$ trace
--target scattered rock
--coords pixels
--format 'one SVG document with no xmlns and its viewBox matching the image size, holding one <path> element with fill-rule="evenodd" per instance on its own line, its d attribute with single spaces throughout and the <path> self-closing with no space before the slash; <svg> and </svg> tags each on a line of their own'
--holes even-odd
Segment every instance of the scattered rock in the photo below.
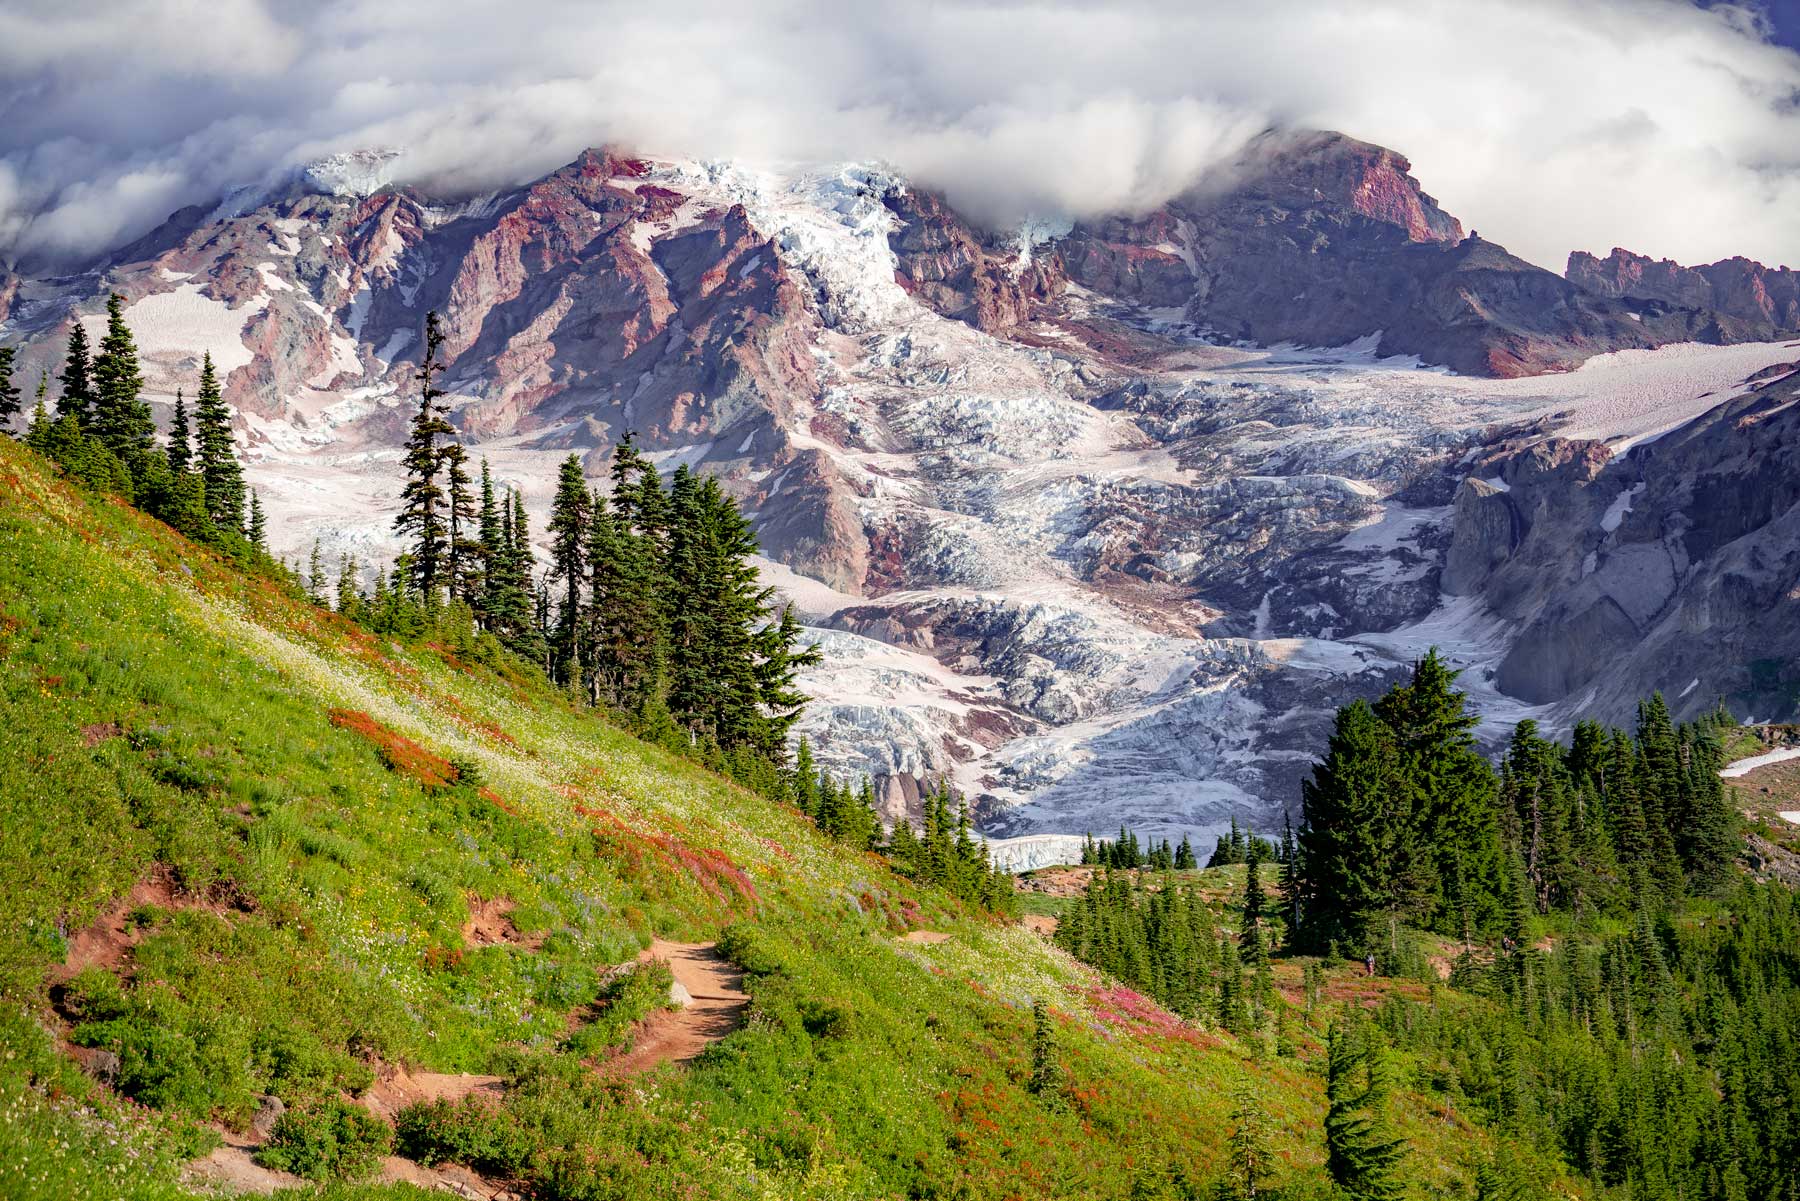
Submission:
<svg viewBox="0 0 1800 1201">
<path fill-rule="evenodd" d="M 272 1134 L 277 1123 L 285 1112 L 285 1104 L 275 1095 L 264 1095 L 259 1098 L 259 1108 L 251 1123 L 251 1131 L 258 1141 L 266 1141 Z"/>
</svg>

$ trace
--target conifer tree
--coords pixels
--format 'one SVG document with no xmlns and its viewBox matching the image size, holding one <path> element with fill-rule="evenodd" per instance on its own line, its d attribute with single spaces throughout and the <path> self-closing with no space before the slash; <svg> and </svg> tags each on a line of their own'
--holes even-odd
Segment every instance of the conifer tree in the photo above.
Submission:
<svg viewBox="0 0 1800 1201">
<path fill-rule="evenodd" d="M 74 417 L 86 432 L 93 432 L 94 412 L 94 395 L 89 341 L 85 328 L 78 319 L 72 326 L 68 341 L 65 362 L 59 377 L 60 394 L 57 409 L 57 417 Z"/>
<path fill-rule="evenodd" d="M 551 538 L 551 580 L 560 583 L 563 591 L 551 644 L 551 668 L 553 678 L 566 685 L 578 681 L 585 650 L 581 643 L 587 574 L 587 545 L 590 533 L 592 498 L 587 487 L 579 456 L 572 453 L 562 463 L 548 527 Z"/>
<path fill-rule="evenodd" d="M 503 559 L 507 549 L 504 542 L 505 519 L 500 511 L 488 462 L 485 457 L 481 461 L 479 527 L 481 561 L 480 599 L 477 608 L 485 629 L 495 629 L 495 611 L 501 582 L 508 569 Z"/>
<path fill-rule="evenodd" d="M 222 533 L 242 531 L 245 526 L 245 488 L 241 466 L 237 459 L 229 409 L 225 403 L 209 352 L 204 355 L 194 415 L 195 427 L 195 465 L 204 482 L 208 511 L 215 528 Z"/>
<path fill-rule="evenodd" d="M 1321 949 L 1332 941 L 1360 948 L 1375 923 L 1398 904 L 1387 852 L 1392 841 L 1409 836 L 1396 823 L 1391 802 L 1402 793 L 1396 778 L 1401 767 L 1391 731 L 1364 701 L 1339 709 L 1326 757 L 1302 787 L 1302 824 L 1299 833 L 1299 854 L 1302 862 L 1303 928 L 1308 944 Z"/>
<path fill-rule="evenodd" d="M 466 450 L 458 443 L 452 442 L 442 447 L 446 493 L 445 514 L 447 523 L 445 547 L 446 559 L 445 581 L 451 602 L 460 601 L 474 606 L 478 602 L 485 571 L 485 547 L 479 536 L 481 517 L 468 468 Z"/>
<path fill-rule="evenodd" d="M 1027 1087 L 1035 1095 L 1054 1098 L 1061 1093 L 1061 1068 L 1056 1059 L 1055 1041 L 1049 1008 L 1040 997 L 1033 1000 L 1033 1027 L 1032 1068 Z"/>
<path fill-rule="evenodd" d="M 1253 1091 L 1246 1082 L 1237 1089 L 1234 1104 L 1230 1142 L 1229 1174 L 1227 1179 L 1228 1195 L 1235 1201 L 1255 1201 L 1270 1194 L 1270 1182 L 1275 1162 L 1268 1146 L 1265 1117 Z"/>
<path fill-rule="evenodd" d="M 415 377 L 419 387 L 419 407 L 413 419 L 403 463 L 408 479 L 401 493 L 402 508 L 395 521 L 396 532 L 412 537 L 409 559 L 412 582 L 427 610 L 435 607 L 443 581 L 447 544 L 446 497 L 441 478 L 444 465 L 441 440 L 455 435 L 441 400 L 444 394 L 435 381 L 443 366 L 438 357 L 445 340 L 435 310 L 426 314 L 425 353 Z"/>
<path fill-rule="evenodd" d="M 1405 1151 L 1402 1140 L 1389 1137 L 1379 1122 L 1378 1110 L 1385 1098 L 1386 1083 L 1381 1062 L 1365 1048 L 1354 1045 L 1350 1037 L 1335 1021 L 1328 1030 L 1327 1089 L 1328 1110 L 1325 1122 L 1327 1170 L 1335 1183 L 1356 1201 L 1391 1201 L 1404 1195 L 1395 1170 Z"/>
<path fill-rule="evenodd" d="M 1189 837 L 1185 834 L 1175 853 L 1173 865 L 1176 870 L 1191 870 L 1197 867 L 1197 861 Z"/>
<path fill-rule="evenodd" d="M 341 556 L 336 591 L 335 610 L 353 621 L 362 621 L 361 604 L 362 599 L 357 586 L 357 565 L 354 557 L 346 554 Z"/>
<path fill-rule="evenodd" d="M 320 540 L 315 538 L 309 557 L 306 590 L 308 598 L 316 605 L 324 606 L 327 582 L 324 575 Z"/>
<path fill-rule="evenodd" d="M 124 297 L 114 292 L 107 300 L 107 331 L 92 365 L 94 433 L 129 470 L 152 446 L 154 425 L 148 404 L 140 398 L 143 384 L 135 342 L 123 318 Z"/>
<path fill-rule="evenodd" d="M 45 450 L 48 440 L 51 423 L 51 419 L 46 407 L 47 373 L 41 375 L 37 390 L 34 408 L 25 439 L 28 445 L 41 453 Z"/>
<path fill-rule="evenodd" d="M 794 787 L 793 793 L 796 806 L 809 817 L 818 818 L 820 791 L 817 771 L 809 741 L 803 737 L 799 742 L 794 761 L 793 770 Z"/>
<path fill-rule="evenodd" d="M 0 431 L 4 431 L 21 410 L 22 402 L 22 391 L 13 381 L 13 377 L 16 349 L 12 347 L 0 347 Z"/>
<path fill-rule="evenodd" d="M 250 500 L 248 524 L 244 533 L 254 552 L 263 559 L 267 559 L 269 555 L 266 528 L 266 516 L 257 493 L 253 489 L 250 494 Z"/>
<path fill-rule="evenodd" d="M 596 505 L 589 551 L 592 571 L 597 692 L 615 707 L 636 712 L 661 699 L 668 655 L 665 607 L 669 601 L 662 528 L 666 507 L 655 467 L 636 453 L 631 434 L 627 433 L 615 450 L 610 503 L 604 508 Z"/>
<path fill-rule="evenodd" d="M 1265 962 L 1267 948 L 1263 937 L 1266 905 L 1260 882 L 1258 861 L 1251 859 L 1246 870 L 1246 880 L 1242 903 L 1242 915 L 1239 939 L 1246 963 L 1253 971 L 1260 970 Z"/>
<path fill-rule="evenodd" d="M 187 472 L 193 457 L 192 436 L 188 414 L 183 393 L 178 389 L 168 437 L 167 453 L 170 470 L 179 474 Z"/>
</svg>

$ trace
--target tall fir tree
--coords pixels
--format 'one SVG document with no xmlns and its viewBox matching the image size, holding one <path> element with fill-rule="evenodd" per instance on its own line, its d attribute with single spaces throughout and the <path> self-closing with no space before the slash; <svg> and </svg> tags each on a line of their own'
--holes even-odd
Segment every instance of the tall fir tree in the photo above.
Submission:
<svg viewBox="0 0 1800 1201">
<path fill-rule="evenodd" d="M 1334 1022 L 1327 1032 L 1327 1110 L 1325 1129 L 1328 1175 L 1354 1201 L 1397 1201 L 1405 1191 L 1398 1179 L 1397 1168 L 1405 1149 L 1404 1141 L 1387 1135 L 1378 1114 L 1388 1089 L 1378 1053 L 1356 1045 L 1343 1028 Z"/>
<path fill-rule="evenodd" d="M 269 559 L 266 516 L 257 493 L 252 489 L 250 497 L 248 524 L 243 532 L 255 553 L 264 560 Z"/>
<path fill-rule="evenodd" d="M 12 347 L 0 347 L 0 431 L 4 431 L 21 411 L 22 403 L 22 391 L 13 380 L 16 349 Z"/>
<path fill-rule="evenodd" d="M 149 406 L 141 397 L 143 382 L 135 341 L 124 319 L 124 297 L 115 292 L 109 296 L 107 308 L 107 330 L 93 363 L 93 432 L 129 470 L 152 448 L 154 425 Z"/>
<path fill-rule="evenodd" d="M 460 601 L 474 607 L 478 603 L 485 574 L 485 548 L 480 536 L 478 498 L 472 490 L 473 481 L 469 471 L 466 451 L 459 443 L 451 442 L 442 448 L 446 494 L 446 586 L 452 601 Z"/>
<path fill-rule="evenodd" d="M 171 471 L 178 473 L 187 473 L 193 458 L 192 430 L 183 392 L 178 388 L 168 438 L 167 455 Z"/>
<path fill-rule="evenodd" d="M 395 521 L 395 531 L 412 539 L 409 550 L 410 580 L 428 611 L 435 607 L 445 583 L 448 532 L 445 489 L 442 480 L 444 465 L 441 440 L 454 436 L 454 427 L 448 422 L 437 377 L 444 365 L 438 360 L 445 339 L 435 310 L 426 314 L 425 352 L 414 378 L 419 388 L 419 407 L 413 419 L 402 463 L 408 479 L 401 492 L 401 510 Z"/>
<path fill-rule="evenodd" d="M 60 390 L 57 411 L 58 417 L 74 417 L 86 432 L 93 433 L 93 416 L 94 394 L 90 345 L 85 328 L 80 320 L 75 320 L 69 335 L 64 364 L 58 377 Z"/>
<path fill-rule="evenodd" d="M 245 527 L 245 487 L 242 470 L 237 458 L 230 411 L 224 400 L 211 356 L 208 352 L 203 359 L 194 415 L 195 429 L 195 466 L 204 482 L 208 512 L 215 528 L 222 533 L 242 531 Z"/>
<path fill-rule="evenodd" d="M 1254 1201 L 1270 1195 L 1275 1160 L 1269 1149 L 1266 1117 L 1254 1093 L 1247 1083 L 1237 1089 L 1232 1118 L 1232 1133 L 1229 1140 L 1229 1168 L 1227 1195 L 1234 1201 Z"/>
<path fill-rule="evenodd" d="M 495 612 L 500 582 L 506 571 L 504 535 L 505 519 L 500 510 L 488 461 L 483 457 L 480 467 L 479 528 L 481 573 L 477 611 L 485 629 L 493 630 L 495 626 Z"/>
<path fill-rule="evenodd" d="M 579 455 L 571 453 L 561 464 L 548 527 L 551 543 L 551 580 L 560 586 L 561 594 L 551 645 L 551 675 L 562 684 L 578 683 L 586 651 L 581 639 L 587 584 L 587 549 L 590 532 L 592 499 L 584 476 Z"/>
</svg>

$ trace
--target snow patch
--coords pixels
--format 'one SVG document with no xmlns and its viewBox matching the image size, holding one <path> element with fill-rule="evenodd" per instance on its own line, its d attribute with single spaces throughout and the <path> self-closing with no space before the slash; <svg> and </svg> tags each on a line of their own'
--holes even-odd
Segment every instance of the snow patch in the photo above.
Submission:
<svg viewBox="0 0 1800 1201">
<path fill-rule="evenodd" d="M 1762 767 L 1784 762 L 1800 759 L 1800 747 L 1780 749 L 1763 754 L 1735 761 L 1720 770 L 1719 775 L 1724 778 L 1741 778 Z"/>
<path fill-rule="evenodd" d="M 1635 499 L 1645 488 L 1645 483 L 1639 482 L 1623 490 L 1611 503 L 1602 516 L 1600 523 L 1601 529 L 1609 534 L 1615 532 L 1621 525 L 1625 516 L 1630 513 Z"/>
</svg>

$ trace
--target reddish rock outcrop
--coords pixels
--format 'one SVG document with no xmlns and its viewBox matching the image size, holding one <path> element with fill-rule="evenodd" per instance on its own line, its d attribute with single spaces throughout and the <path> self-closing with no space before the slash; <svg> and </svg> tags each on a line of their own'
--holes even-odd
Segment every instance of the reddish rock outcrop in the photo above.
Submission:
<svg viewBox="0 0 1800 1201">
<path fill-rule="evenodd" d="M 1595 353 L 1706 336 L 1708 316 L 1661 306 L 1634 314 L 1630 305 L 1588 292 L 1463 231 L 1420 187 L 1400 154 L 1334 133 L 1267 136 L 1252 144 L 1237 163 L 1152 215 L 1084 225 L 1062 248 L 1070 278 L 1092 291 L 1147 305 L 1185 305 L 1188 320 L 1224 336 L 1262 343 L 1338 346 L 1380 333 L 1378 354 L 1410 355 L 1472 374 L 1512 376 L 1570 369 Z"/>
<path fill-rule="evenodd" d="M 1565 274 L 1570 281 L 1595 294 L 1611 298 L 1652 300 L 1683 308 L 1709 311 L 1717 318 L 1719 340 L 1763 340 L 1800 334 L 1800 273 L 1786 267 L 1774 268 L 1740 257 L 1695 267 L 1682 266 L 1671 260 L 1656 260 L 1616 247 L 1605 260 L 1579 250 L 1570 255 Z"/>
<path fill-rule="evenodd" d="M 896 258 L 896 280 L 906 290 L 939 313 L 965 321 L 987 332 L 1003 332 L 1028 321 L 1033 303 L 1053 298 L 1065 283 L 1062 265 L 1054 250 L 1022 255 L 1018 243 L 1004 244 L 987 239 L 946 205 L 941 196 L 927 190 L 895 189 L 882 198 L 899 223 L 888 242 Z"/>
</svg>

